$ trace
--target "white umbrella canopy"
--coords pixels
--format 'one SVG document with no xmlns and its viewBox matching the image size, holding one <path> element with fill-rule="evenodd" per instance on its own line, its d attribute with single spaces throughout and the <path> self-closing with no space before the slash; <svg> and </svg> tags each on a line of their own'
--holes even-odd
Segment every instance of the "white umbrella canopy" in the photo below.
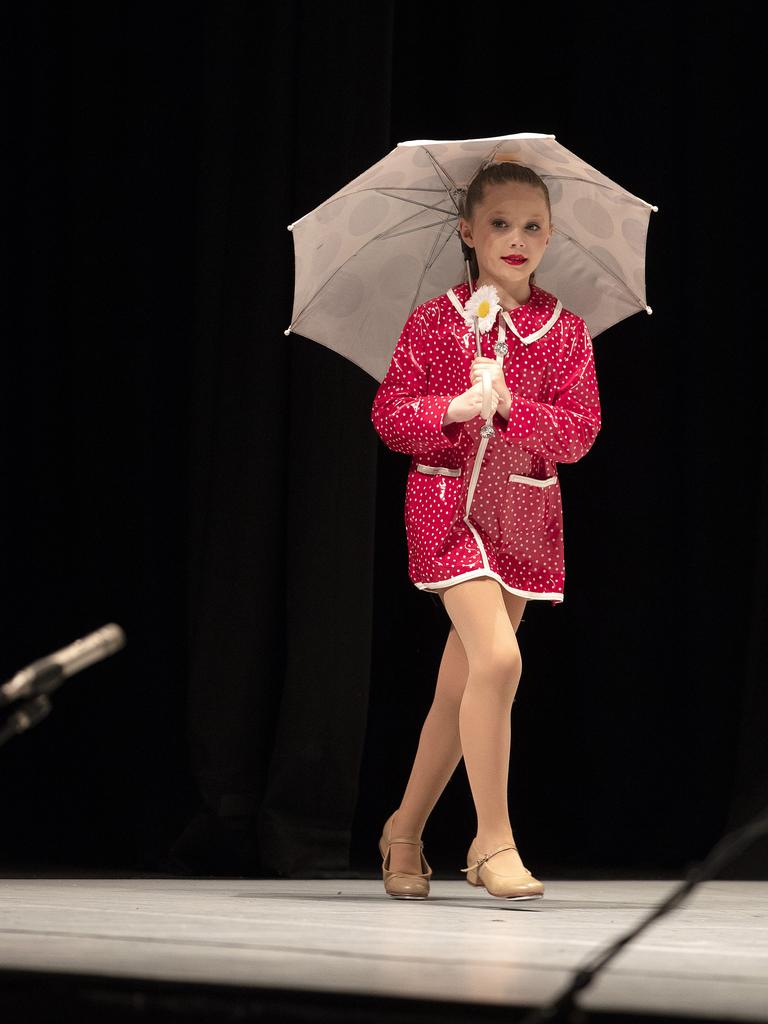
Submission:
<svg viewBox="0 0 768 1024">
<path fill-rule="evenodd" d="M 415 307 L 466 279 L 466 266 L 458 234 L 459 190 L 467 185 L 484 161 L 511 158 L 530 167 L 545 181 L 551 197 L 553 235 L 536 273 L 536 284 L 557 296 L 565 306 L 585 319 L 592 338 L 638 311 L 652 312 L 645 299 L 645 251 L 650 213 L 659 209 L 637 197 L 558 143 L 552 134 L 520 133 L 512 135 L 455 141 L 417 140 L 404 142 L 309 213 L 288 226 L 294 240 L 295 280 L 292 320 L 289 329 L 342 354 L 381 383 L 404 324 Z"/>
</svg>

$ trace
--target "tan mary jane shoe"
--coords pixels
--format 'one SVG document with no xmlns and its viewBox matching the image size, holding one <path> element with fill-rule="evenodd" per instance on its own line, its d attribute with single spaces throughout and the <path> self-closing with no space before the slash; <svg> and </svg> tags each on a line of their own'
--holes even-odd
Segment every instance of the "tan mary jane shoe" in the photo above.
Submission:
<svg viewBox="0 0 768 1024">
<path fill-rule="evenodd" d="M 496 854 L 509 849 L 518 849 L 512 844 L 503 845 L 491 852 L 478 856 L 474 840 L 469 849 L 467 859 L 468 866 L 460 870 L 466 873 L 466 879 L 471 885 L 484 886 L 489 894 L 503 898 L 519 900 L 541 898 L 544 892 L 544 884 L 534 877 L 528 869 L 524 869 L 524 875 L 506 875 L 493 871 L 486 862 Z"/>
<path fill-rule="evenodd" d="M 383 858 L 382 867 L 383 878 L 386 894 L 394 898 L 409 899 L 425 899 L 429 894 L 432 871 L 423 854 L 423 841 L 416 837 L 408 836 L 391 837 L 391 823 L 396 811 L 392 813 L 385 823 L 379 843 L 379 849 Z M 390 870 L 390 847 L 396 843 L 402 843 L 419 846 L 422 873 L 411 873 Z"/>
</svg>

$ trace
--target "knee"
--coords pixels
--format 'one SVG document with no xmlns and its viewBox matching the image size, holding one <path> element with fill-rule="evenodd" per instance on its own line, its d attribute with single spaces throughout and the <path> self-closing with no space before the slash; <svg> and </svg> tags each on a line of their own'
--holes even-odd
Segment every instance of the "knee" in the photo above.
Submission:
<svg viewBox="0 0 768 1024">
<path fill-rule="evenodd" d="M 519 677 L 522 667 L 522 661 L 519 648 L 516 643 L 502 646 L 496 646 L 489 658 L 489 663 L 494 671 L 500 675 L 506 677 Z"/>
<path fill-rule="evenodd" d="M 491 685 L 509 692 L 513 695 L 518 685 L 522 670 L 522 659 L 518 646 L 497 646 L 476 660 L 470 669 L 470 677 L 481 681 L 486 685 Z"/>
</svg>

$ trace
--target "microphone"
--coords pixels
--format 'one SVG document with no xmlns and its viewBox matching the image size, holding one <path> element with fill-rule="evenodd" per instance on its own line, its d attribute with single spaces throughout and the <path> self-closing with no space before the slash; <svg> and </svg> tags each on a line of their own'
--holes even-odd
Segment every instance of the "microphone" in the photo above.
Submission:
<svg viewBox="0 0 768 1024">
<path fill-rule="evenodd" d="M 110 623 L 43 658 L 37 660 L 18 672 L 7 682 L 0 686 L 0 708 L 16 700 L 53 692 L 68 677 L 120 650 L 126 643 L 125 632 L 116 623 Z"/>
</svg>

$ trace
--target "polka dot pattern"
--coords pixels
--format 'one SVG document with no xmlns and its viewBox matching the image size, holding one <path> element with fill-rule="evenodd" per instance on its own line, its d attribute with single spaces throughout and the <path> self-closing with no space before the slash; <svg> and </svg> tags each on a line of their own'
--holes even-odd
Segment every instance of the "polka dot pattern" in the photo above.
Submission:
<svg viewBox="0 0 768 1024">
<path fill-rule="evenodd" d="M 374 397 L 370 421 L 388 448 L 412 456 L 406 483 L 404 516 L 410 580 L 420 589 L 435 590 L 479 575 L 495 578 L 510 592 L 536 599 L 549 599 L 553 606 L 563 602 L 565 577 L 562 498 L 556 463 L 579 461 L 592 447 L 602 422 L 592 340 L 584 319 L 564 307 L 548 332 L 527 344 L 524 340 L 546 325 L 557 306 L 557 297 L 533 284 L 529 301 L 508 311 L 521 338 L 507 330 L 508 352 L 501 365 L 513 400 L 508 419 L 494 414 L 495 435 L 484 442 L 480 434 L 482 418 L 442 426 L 450 402 L 470 387 L 469 370 L 477 351 L 474 337 L 450 297 L 451 290 L 463 307 L 471 292 L 465 282 L 415 308 L 404 325 L 386 373 Z M 481 355 L 494 359 L 499 319 L 481 339 Z M 423 472 L 424 466 L 459 471 L 458 475 Z"/>
</svg>

